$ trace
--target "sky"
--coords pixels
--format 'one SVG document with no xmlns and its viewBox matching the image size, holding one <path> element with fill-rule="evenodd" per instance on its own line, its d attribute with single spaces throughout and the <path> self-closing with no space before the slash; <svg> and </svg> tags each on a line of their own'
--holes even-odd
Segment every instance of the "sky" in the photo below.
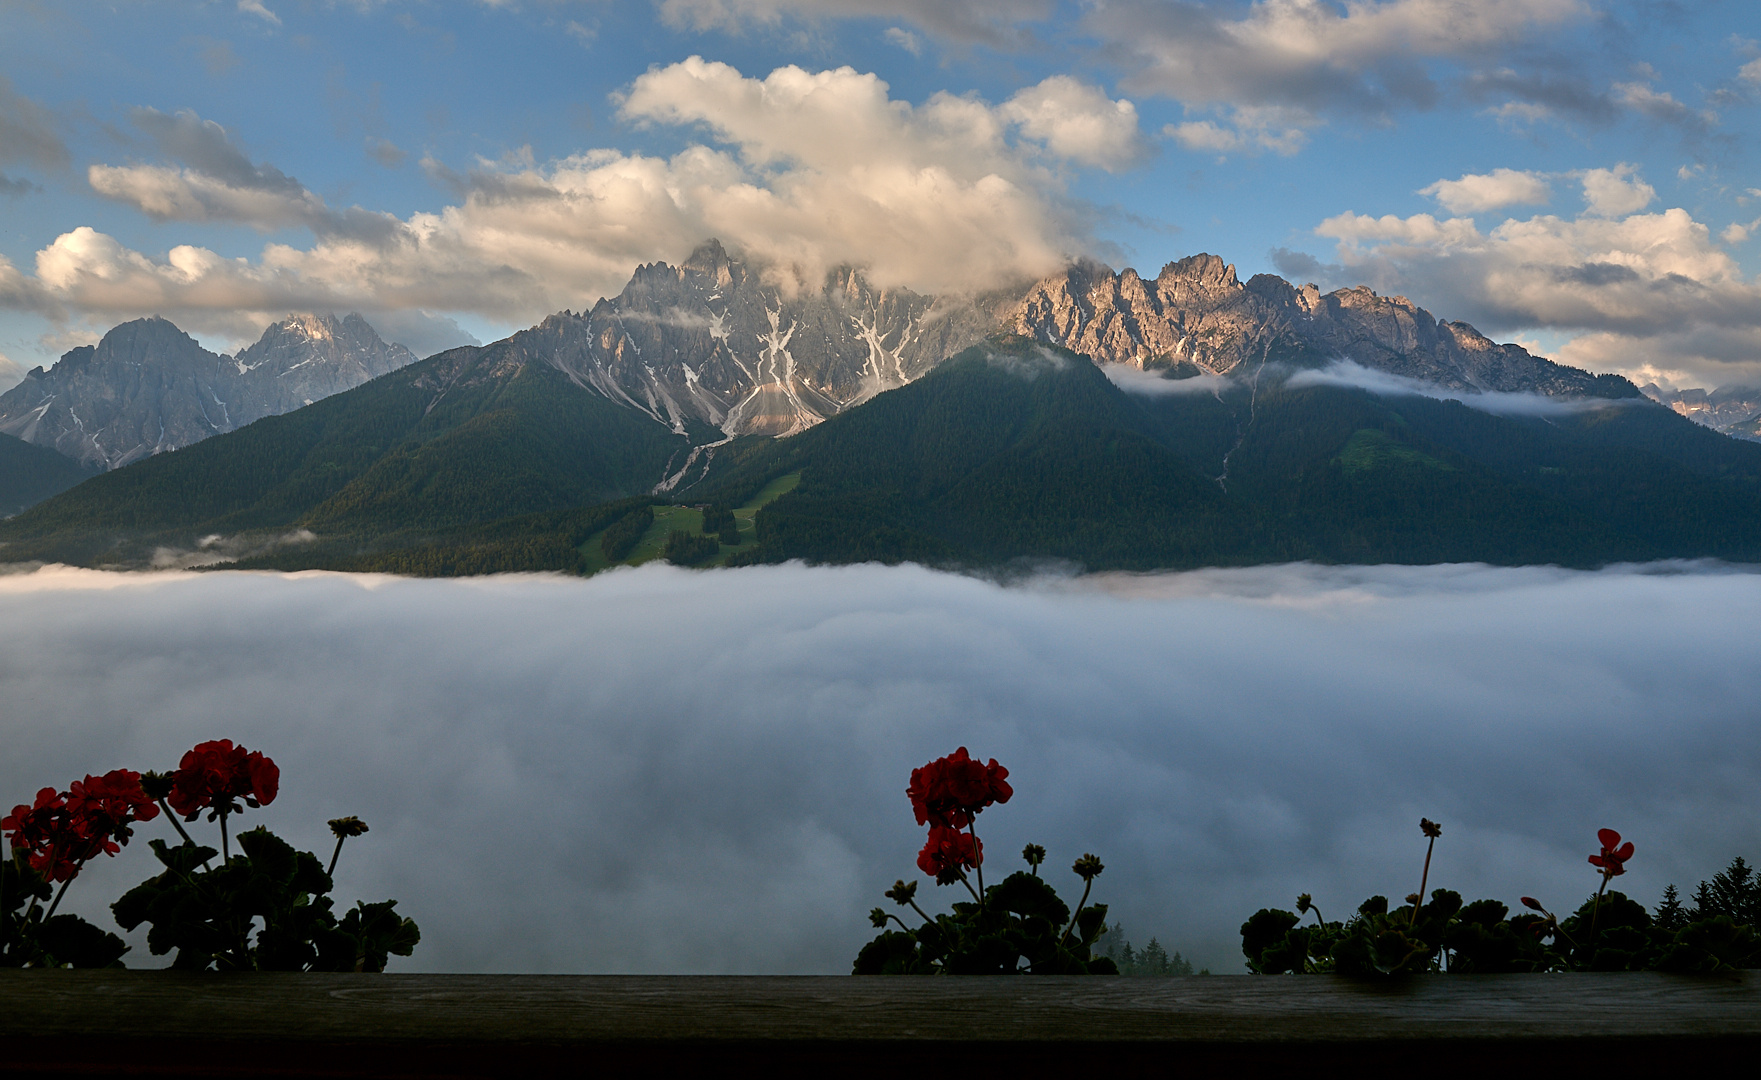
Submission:
<svg viewBox="0 0 1761 1080">
<path fill-rule="evenodd" d="M 78 4 L 0 0 L 0 388 L 123 320 L 162 313 L 215 349 L 232 350 L 290 311 L 356 310 L 419 353 L 498 337 L 618 291 L 639 262 L 681 259 L 711 235 L 769 266 L 779 282 L 812 282 L 830 265 L 858 264 L 879 284 L 958 293 L 1039 277 L 1082 257 L 1152 273 L 1172 259 L 1207 250 L 1239 267 L 1333 287 L 1365 283 L 1566 363 L 1684 387 L 1761 383 L 1761 177 L 1756 171 L 1761 9 L 1743 0 L 970 0 L 116 0 Z"/>
<path fill-rule="evenodd" d="M 866 918 L 896 878 L 913 879 L 922 835 L 905 794 L 910 770 L 959 747 L 1008 767 L 1014 796 L 979 816 L 989 881 L 1018 868 L 1025 843 L 1047 847 L 1046 875 L 1070 901 L 1080 886 L 1069 864 L 1091 851 L 1106 865 L 1092 896 L 1140 947 L 1152 936 L 1215 972 L 1242 972 L 1238 926 L 1256 910 L 1311 893 L 1327 919 L 1343 918 L 1372 893 L 1399 898 L 1417 889 L 1425 850 L 1420 817 L 1442 823 L 1429 883 L 1514 906 L 1524 894 L 1567 912 L 1594 893 L 1598 828 L 1615 828 L 1637 847 L 1617 887 L 1651 907 L 1670 882 L 1687 892 L 1738 856 L 1761 857 L 1761 746 L 1754 729 L 1761 646 L 1744 628 L 1761 605 L 1761 574 L 1708 565 L 1662 565 L 1581 572 L 1553 568 L 1284 566 L 1148 575 L 1039 576 L 1005 584 L 907 566 L 690 571 L 655 564 L 593 576 L 417 580 L 318 573 L 110 573 L 53 567 L 0 576 L 0 625 L 25 628 L 0 651 L 0 795 L 7 805 L 111 767 L 170 769 L 195 742 L 225 737 L 266 753 L 281 766 L 281 794 L 236 824 L 264 824 L 299 846 L 328 854 L 327 819 L 355 813 L 372 829 L 342 851 L 336 892 L 341 905 L 392 898 L 423 927 L 423 944 L 393 971 L 843 974 L 873 931 Z M 66 906 L 108 926 L 107 903 L 153 872 L 146 839 L 172 836 L 161 818 L 115 859 L 97 859 L 68 890 Z M 955 890 L 921 882 L 919 900 L 944 911 Z M 155 964 L 137 932 L 130 966 Z"/>
</svg>

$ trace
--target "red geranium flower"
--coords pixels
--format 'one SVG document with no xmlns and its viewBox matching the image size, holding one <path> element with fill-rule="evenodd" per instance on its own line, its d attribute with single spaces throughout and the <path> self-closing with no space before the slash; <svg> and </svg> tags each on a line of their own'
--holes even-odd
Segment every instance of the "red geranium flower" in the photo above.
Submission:
<svg viewBox="0 0 1761 1080">
<path fill-rule="evenodd" d="M 1598 831 L 1598 838 L 1602 849 L 1600 854 L 1588 856 L 1588 862 L 1600 869 L 1605 879 L 1625 873 L 1624 863 L 1633 856 L 1635 849 L 1633 843 L 1629 841 L 1623 844 L 1619 832 L 1605 828 Z"/>
<path fill-rule="evenodd" d="M 200 743 L 184 755 L 173 777 L 173 787 L 167 798 L 169 805 L 187 821 L 194 821 L 203 809 L 210 809 L 210 821 L 224 814 L 240 812 L 239 800 L 254 808 L 271 803 L 278 792 L 279 768 L 261 752 L 249 752 L 225 739 Z"/>
<path fill-rule="evenodd" d="M 26 850 L 29 865 L 48 881 L 65 882 L 77 875 L 84 863 L 100 854 L 115 855 L 132 835 L 131 822 L 156 818 L 158 809 L 140 788 L 139 774 L 129 770 L 115 770 L 102 777 L 89 776 L 73 783 L 65 794 L 49 787 L 40 790 L 34 806 L 18 805 L 0 825 L 9 835 L 12 848 Z"/>
<path fill-rule="evenodd" d="M 918 866 L 924 873 L 938 878 L 959 868 L 974 869 L 982 862 L 982 844 L 973 836 L 950 827 L 938 824 L 931 827 L 926 843 L 918 857 Z"/>
<path fill-rule="evenodd" d="M 935 760 L 912 772 L 907 791 L 919 825 L 931 824 L 960 829 L 971 825 L 975 815 L 991 804 L 1007 802 L 1013 795 L 1012 787 L 1005 781 L 1009 771 L 992 758 L 987 765 L 971 759 L 965 747 L 960 747 L 953 754 Z"/>
</svg>

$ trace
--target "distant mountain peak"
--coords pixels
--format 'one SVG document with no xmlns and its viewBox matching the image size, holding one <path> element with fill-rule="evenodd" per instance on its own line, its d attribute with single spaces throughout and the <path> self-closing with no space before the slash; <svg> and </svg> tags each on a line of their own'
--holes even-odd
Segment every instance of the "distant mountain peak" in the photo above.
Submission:
<svg viewBox="0 0 1761 1080">
<path fill-rule="evenodd" d="M 267 327 L 257 342 L 228 358 L 209 352 L 175 324 L 157 315 L 114 326 L 97 344 L 69 351 L 50 370 L 36 369 L 0 398 L 0 432 L 58 451 L 81 462 L 110 469 L 240 427 L 262 417 L 287 412 L 413 362 L 416 358 L 404 346 L 386 343 L 358 313 L 339 320 L 332 314 L 293 314 Z"/>
</svg>

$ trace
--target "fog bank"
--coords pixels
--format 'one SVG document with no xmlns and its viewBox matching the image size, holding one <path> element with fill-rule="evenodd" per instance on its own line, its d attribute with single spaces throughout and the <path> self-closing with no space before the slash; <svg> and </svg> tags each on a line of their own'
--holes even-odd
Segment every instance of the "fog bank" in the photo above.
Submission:
<svg viewBox="0 0 1761 1080">
<path fill-rule="evenodd" d="M 531 576 L 436 582 L 326 574 L 112 574 L 54 568 L 0 577 L 0 724 L 2 808 L 91 771 L 170 767 L 194 741 L 228 736 L 279 761 L 284 794 L 244 819 L 326 852 L 325 818 L 359 813 L 373 830 L 344 849 L 338 898 L 397 899 L 423 925 L 424 944 L 394 971 L 843 972 L 871 931 L 864 915 L 895 877 L 911 877 L 920 836 L 903 793 L 911 768 L 961 745 L 1008 765 L 1017 797 L 979 818 L 992 876 L 1015 868 L 1024 842 L 1044 843 L 1060 888 L 1074 857 L 1091 850 L 1108 866 L 1095 891 L 1140 944 L 1152 934 L 1216 970 L 1241 970 L 1236 926 L 1255 909 L 1308 891 L 1335 918 L 1374 891 L 1399 896 L 1418 887 L 1420 814 L 1444 823 L 1431 881 L 1471 897 L 1536 895 L 1558 910 L 1592 893 L 1594 830 L 1616 827 L 1639 848 L 1621 885 L 1649 905 L 1668 881 L 1687 888 L 1737 855 L 1761 856 L 1760 575 L 1712 566 L 1671 565 L 1584 572 L 1479 567 L 1270 568 L 1035 580 L 1010 587 L 911 567 L 763 568 L 695 573 L 657 565 L 579 580 Z M 66 905 L 90 916 L 155 865 L 141 840 L 74 883 Z M 143 943 L 126 960 L 151 964 Z"/>
</svg>

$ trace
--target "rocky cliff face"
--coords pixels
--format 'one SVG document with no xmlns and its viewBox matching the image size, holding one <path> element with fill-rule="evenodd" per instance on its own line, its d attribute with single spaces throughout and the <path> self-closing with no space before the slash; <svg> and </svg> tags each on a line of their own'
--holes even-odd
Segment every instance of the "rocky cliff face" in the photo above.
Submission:
<svg viewBox="0 0 1761 1080">
<path fill-rule="evenodd" d="M 1035 285 L 1011 314 L 1009 326 L 1017 333 L 1061 345 L 1104 362 L 1130 363 L 1143 368 L 1192 366 L 1219 375 L 1271 361 L 1311 367 L 1346 358 L 1368 367 L 1465 391 L 1531 392 L 1557 396 L 1632 396 L 1637 393 L 1625 380 L 1602 378 L 1530 355 L 1517 345 L 1497 345 L 1465 323 L 1441 321 L 1403 297 L 1385 297 L 1361 286 L 1322 295 L 1313 284 L 1298 288 L 1273 275 L 1258 275 L 1243 285 L 1217 256 L 1202 254 L 1168 264 L 1152 282 L 1129 269 L 1117 274 L 1102 265 L 1082 265 Z"/>
<path fill-rule="evenodd" d="M 599 301 L 589 312 L 562 312 L 515 336 L 521 355 L 555 365 L 579 382 L 682 432 L 693 418 L 731 435 L 789 435 L 919 376 L 944 358 L 1001 330 L 1058 344 L 1101 361 L 1225 374 L 1272 360 L 1311 367 L 1341 359 L 1462 390 L 1525 391 L 1556 395 L 1631 395 L 1632 387 L 1531 356 L 1515 345 L 1496 345 L 1465 324 L 1441 322 L 1407 300 L 1357 288 L 1326 294 L 1264 274 L 1242 284 L 1229 264 L 1204 254 L 1171 263 L 1153 280 L 1089 263 L 1029 286 L 976 297 L 939 297 L 875 288 L 853 269 L 832 273 L 818 291 L 785 292 L 711 240 L 677 268 L 659 262 L 640 267 L 620 296 Z"/>
<path fill-rule="evenodd" d="M 993 297 L 949 303 L 905 290 L 877 290 L 851 269 L 835 272 L 818 291 L 785 292 L 712 241 L 677 268 L 660 263 L 641 266 L 621 294 L 582 313 L 563 312 L 516 336 L 533 355 L 542 356 L 580 382 L 681 431 L 688 417 L 721 429 L 727 434 L 790 435 L 918 376 L 945 357 L 977 341 L 996 328 L 1005 298 Z"/>
<path fill-rule="evenodd" d="M 1710 391 L 1699 387 L 1682 390 L 1665 390 L 1654 384 L 1647 384 L 1640 389 L 1648 397 L 1665 405 L 1682 416 L 1731 436 L 1753 441 L 1761 441 L 1761 389 L 1739 386 L 1729 386 Z"/>
<path fill-rule="evenodd" d="M 404 346 L 385 343 L 360 316 L 293 316 L 268 328 L 258 342 L 230 358 L 209 352 L 167 320 L 152 317 L 114 327 L 97 345 L 70 350 L 48 372 L 38 367 L 0 398 L 0 431 L 102 468 L 115 468 L 162 451 L 175 449 L 350 388 L 416 359 Z"/>
</svg>

